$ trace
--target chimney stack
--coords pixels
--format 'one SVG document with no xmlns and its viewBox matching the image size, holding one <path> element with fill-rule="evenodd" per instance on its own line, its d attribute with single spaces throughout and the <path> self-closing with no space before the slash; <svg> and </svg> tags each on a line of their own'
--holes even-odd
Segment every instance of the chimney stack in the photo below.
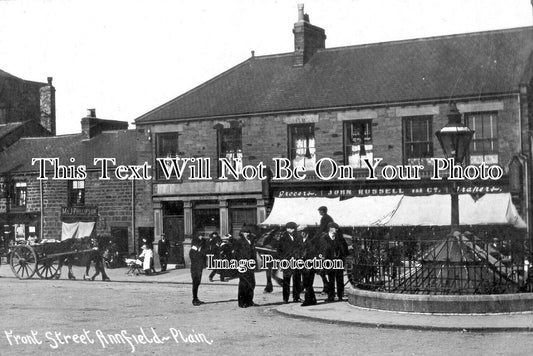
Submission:
<svg viewBox="0 0 533 356">
<path fill-rule="evenodd" d="M 128 130 L 128 122 L 123 121 L 111 120 L 107 120 L 96 118 L 96 109 L 87 109 L 87 116 L 82 118 L 81 122 L 82 130 L 82 134 L 86 140 L 90 139 L 97 136 L 104 131 Z"/>
<path fill-rule="evenodd" d="M 293 29 L 295 49 L 295 57 L 294 66 L 301 66 L 305 65 L 318 49 L 324 49 L 326 37 L 325 30 L 310 23 L 308 15 L 304 13 L 304 4 L 298 4 L 298 22 L 295 23 Z"/>
<path fill-rule="evenodd" d="M 40 120 L 41 126 L 48 130 L 48 131 L 52 136 L 56 136 L 56 121 L 55 98 L 55 89 L 52 83 L 53 81 L 53 77 L 47 77 L 47 85 L 40 88 L 40 109 L 41 107 Z"/>
<path fill-rule="evenodd" d="M 82 118 L 81 122 L 82 128 L 82 133 L 85 138 L 86 139 L 90 139 L 98 134 L 100 130 L 98 130 L 98 121 L 99 121 L 96 117 L 96 111 L 93 107 L 93 109 L 87 109 L 87 113 L 86 117 Z"/>
</svg>

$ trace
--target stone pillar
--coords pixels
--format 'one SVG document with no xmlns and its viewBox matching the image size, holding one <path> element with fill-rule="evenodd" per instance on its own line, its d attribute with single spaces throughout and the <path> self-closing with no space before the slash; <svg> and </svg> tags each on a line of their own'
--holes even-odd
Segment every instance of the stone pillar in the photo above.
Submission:
<svg viewBox="0 0 533 356">
<path fill-rule="evenodd" d="M 160 264 L 158 252 L 158 242 L 161 238 L 161 233 L 163 233 L 163 217 L 162 206 L 161 202 L 153 202 L 154 210 L 154 241 L 153 245 L 154 263 L 154 267 L 156 271 L 161 269 Z"/>
<path fill-rule="evenodd" d="M 192 201 L 184 201 L 184 233 L 185 237 L 191 237 L 193 233 L 193 224 L 192 205 L 193 207 Z"/>
<path fill-rule="evenodd" d="M 259 224 L 266 220 L 266 211 L 265 200 L 263 199 L 258 199 L 257 202 L 257 223 Z"/>
<path fill-rule="evenodd" d="M 227 200 L 220 200 L 219 203 L 219 209 L 220 231 L 220 235 L 224 235 L 228 233 L 229 233 L 229 215 L 228 204 Z"/>
<path fill-rule="evenodd" d="M 161 202 L 153 202 L 154 218 L 154 243 L 160 240 L 161 234 L 163 231 L 163 221 L 162 206 Z"/>
<path fill-rule="evenodd" d="M 191 262 L 190 263 L 189 252 L 190 252 L 192 239 L 190 237 L 186 237 L 184 240 L 183 244 L 184 260 L 185 268 L 190 268 Z"/>
</svg>

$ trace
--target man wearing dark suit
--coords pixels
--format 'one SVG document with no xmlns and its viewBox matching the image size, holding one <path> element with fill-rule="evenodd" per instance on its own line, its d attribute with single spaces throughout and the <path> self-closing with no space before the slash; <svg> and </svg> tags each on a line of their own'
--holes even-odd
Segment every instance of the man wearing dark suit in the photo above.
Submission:
<svg viewBox="0 0 533 356">
<path fill-rule="evenodd" d="M 321 216 L 320 223 L 317 234 L 319 236 L 328 232 L 328 224 L 334 222 L 333 218 L 328 214 L 328 209 L 325 205 L 318 208 L 319 213 Z M 326 272 L 322 269 L 319 273 L 323 283 L 323 288 L 322 293 L 328 294 L 329 292 L 328 288 L 329 284 Z"/>
<path fill-rule="evenodd" d="M 255 279 L 254 270 L 248 270 L 239 273 L 238 300 L 238 306 L 242 308 L 252 307 L 257 305 L 253 302 L 255 283 Z M 255 247 L 251 238 L 251 230 L 246 226 L 241 229 L 238 240 L 235 243 L 235 253 L 238 260 L 245 260 L 256 259 L 256 252 Z"/>
<path fill-rule="evenodd" d="M 328 210 L 326 206 L 322 206 L 318 208 L 319 213 L 321 216 L 318 234 L 320 234 L 328 232 L 328 224 L 334 222 L 333 218 L 329 215 L 327 214 Z"/>
<path fill-rule="evenodd" d="M 323 249 L 323 258 L 330 260 L 339 259 L 345 262 L 345 260 L 348 255 L 348 246 L 343 236 L 339 232 L 339 226 L 334 223 L 328 223 L 328 232 L 322 235 Z M 337 295 L 339 300 L 343 300 L 344 284 L 344 276 L 343 278 L 344 269 L 330 269 L 325 271 L 328 277 L 328 297 L 326 302 L 333 302 L 335 295 L 335 282 L 337 286 Z"/>
<path fill-rule="evenodd" d="M 310 236 L 308 226 L 298 230 L 300 246 L 299 250 L 300 252 L 298 257 L 305 261 L 306 260 L 311 260 L 316 257 L 318 257 L 318 248 L 317 243 L 320 237 L 316 236 L 312 239 Z M 312 268 L 307 269 L 305 268 L 301 270 L 302 275 L 304 296 L 304 301 L 301 306 L 317 305 L 317 302 L 313 287 L 314 279 L 316 271 Z"/>
<path fill-rule="evenodd" d="M 299 248 L 299 243 L 296 232 L 297 224 L 293 222 L 288 222 L 285 227 L 286 230 L 280 238 L 277 249 L 279 259 L 289 260 L 292 258 L 297 258 L 297 252 Z M 300 270 L 288 268 L 283 270 L 282 294 L 284 303 L 289 303 L 290 287 L 291 276 L 293 280 L 293 302 L 300 302 L 301 276 Z"/>
<path fill-rule="evenodd" d="M 207 242 L 203 234 L 201 234 L 197 237 L 194 237 L 191 242 L 191 249 L 189 253 L 191 264 L 192 291 L 193 295 L 193 299 L 192 303 L 195 307 L 204 303 L 198 299 L 198 292 L 199 286 L 201 282 L 202 272 L 205 267 L 206 261 L 207 246 Z"/>
<path fill-rule="evenodd" d="M 161 271 L 166 271 L 170 248 L 169 242 L 166 238 L 165 233 L 161 233 L 161 238 L 158 243 L 158 253 L 160 261 L 161 267 Z"/>
</svg>

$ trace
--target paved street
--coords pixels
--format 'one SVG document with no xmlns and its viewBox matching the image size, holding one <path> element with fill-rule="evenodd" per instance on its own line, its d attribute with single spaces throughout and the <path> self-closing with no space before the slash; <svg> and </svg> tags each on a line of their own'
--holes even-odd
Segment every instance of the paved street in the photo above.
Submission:
<svg viewBox="0 0 533 356">
<path fill-rule="evenodd" d="M 262 294 L 262 287 L 257 286 L 255 300 L 259 307 L 241 309 L 237 307 L 237 288 L 235 284 L 214 284 L 204 281 L 200 288 L 200 297 L 206 304 L 199 307 L 191 306 L 191 285 L 182 283 L 169 283 L 175 270 L 165 275 L 166 283 L 140 283 L 141 279 L 132 278 L 129 282 L 118 282 L 51 280 L 20 280 L 1 274 L 0 315 L 0 355 L 33 355 L 37 354 L 88 355 L 152 354 L 266 354 L 270 355 L 293 354 L 409 354 L 424 355 L 431 354 L 478 355 L 497 354 L 514 355 L 529 354 L 533 347 L 533 334 L 525 332 L 493 333 L 470 333 L 401 330 L 369 328 L 286 317 L 274 311 L 281 299 L 281 289 L 276 286 L 273 294 Z"/>
</svg>

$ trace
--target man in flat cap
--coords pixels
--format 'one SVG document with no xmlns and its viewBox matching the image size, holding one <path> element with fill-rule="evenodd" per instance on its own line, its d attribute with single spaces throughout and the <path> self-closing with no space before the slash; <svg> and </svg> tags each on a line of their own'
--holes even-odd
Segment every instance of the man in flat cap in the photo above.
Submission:
<svg viewBox="0 0 533 356">
<path fill-rule="evenodd" d="M 325 206 L 320 206 L 318 209 L 319 214 L 321 215 L 320 224 L 317 232 L 318 236 L 328 233 L 328 224 L 334 222 L 333 218 L 328 214 L 328 208 Z M 322 270 L 318 272 L 322 280 L 323 286 L 322 294 L 328 294 L 329 292 L 328 287 L 329 289 L 329 283 L 326 272 Z"/>
<path fill-rule="evenodd" d="M 348 255 L 348 244 L 340 232 L 337 223 L 331 222 L 327 224 L 328 232 L 322 235 L 324 248 L 323 249 L 323 258 L 329 260 L 343 260 L 343 265 Z M 344 284 L 344 269 L 329 269 L 325 271 L 328 278 L 328 297 L 325 302 L 333 302 L 335 295 L 335 283 L 337 286 L 337 295 L 339 300 L 343 300 Z"/>
<path fill-rule="evenodd" d="M 329 215 L 328 214 L 328 209 L 326 206 L 322 206 L 318 208 L 318 211 L 321 217 L 320 222 L 319 229 L 318 233 L 320 234 L 328 232 L 328 224 L 334 222 L 333 218 Z"/>
<path fill-rule="evenodd" d="M 289 260 L 292 258 L 297 258 L 296 254 L 299 248 L 299 243 L 296 232 L 298 225 L 294 222 L 288 222 L 285 226 L 285 231 L 280 238 L 277 249 L 279 259 Z M 290 285 L 291 277 L 293 280 L 293 287 L 292 294 L 294 302 L 300 302 L 301 276 L 300 270 L 291 268 L 283 269 L 282 295 L 284 303 L 288 303 L 290 294 Z"/>
</svg>

